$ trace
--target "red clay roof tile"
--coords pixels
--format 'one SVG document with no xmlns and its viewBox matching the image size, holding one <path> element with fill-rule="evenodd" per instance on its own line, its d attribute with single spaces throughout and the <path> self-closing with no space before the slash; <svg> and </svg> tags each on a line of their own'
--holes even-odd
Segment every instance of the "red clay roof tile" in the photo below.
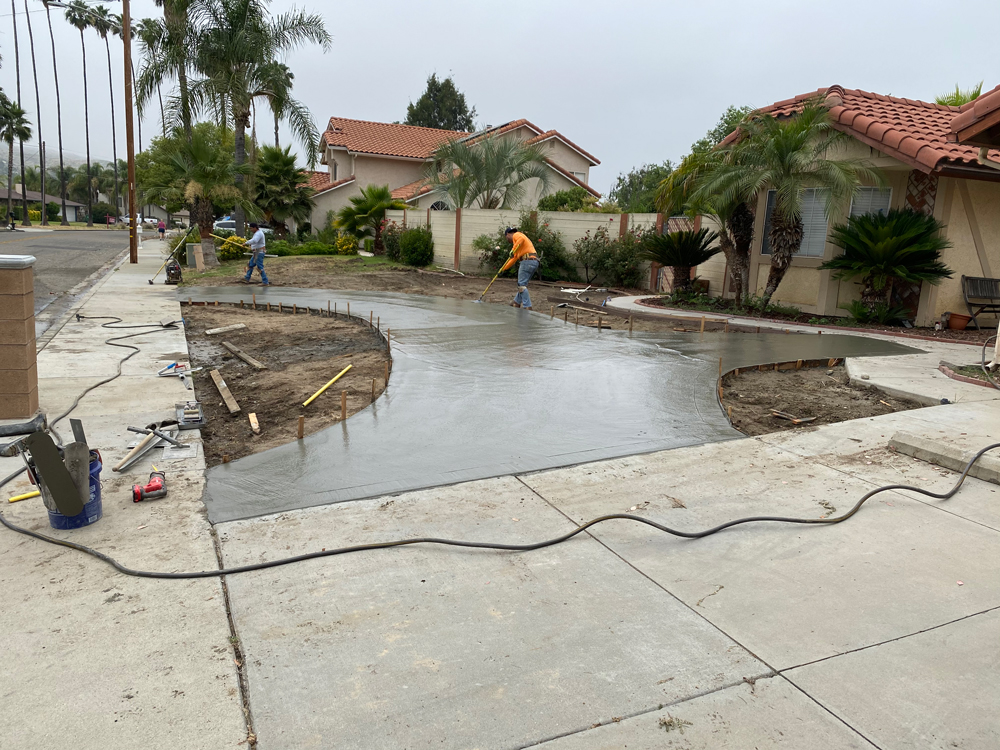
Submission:
<svg viewBox="0 0 1000 750">
<path fill-rule="evenodd" d="M 329 173 L 324 171 L 312 171 L 307 173 L 308 178 L 305 183 L 300 183 L 300 187 L 304 185 L 312 187 L 316 194 L 339 187 L 354 181 L 355 177 L 354 175 L 339 180 L 335 182 L 331 182 Z"/>
<path fill-rule="evenodd" d="M 977 160 L 978 150 L 975 146 L 955 143 L 956 133 L 975 122 L 979 113 L 989 114 L 1000 109 L 1000 87 L 961 108 L 833 86 L 781 101 L 759 110 L 760 113 L 783 117 L 794 115 L 807 100 L 820 96 L 824 98 L 836 127 L 878 150 L 926 172 L 950 167 L 979 167 Z M 723 142 L 732 142 L 732 137 Z"/>
<path fill-rule="evenodd" d="M 352 152 L 421 159 L 429 158 L 437 148 L 450 139 L 463 137 L 469 134 L 453 131 L 389 123 L 382 123 L 342 118 L 330 118 L 327 129 L 321 137 L 321 144 L 345 148 Z"/>
<path fill-rule="evenodd" d="M 996 142 L 996 136 L 989 135 L 984 131 L 996 129 L 998 117 L 997 112 L 1000 108 L 1000 86 L 997 87 L 961 107 L 960 112 L 951 122 L 949 140 L 954 142 L 960 139 L 973 145 L 991 145 Z"/>
</svg>

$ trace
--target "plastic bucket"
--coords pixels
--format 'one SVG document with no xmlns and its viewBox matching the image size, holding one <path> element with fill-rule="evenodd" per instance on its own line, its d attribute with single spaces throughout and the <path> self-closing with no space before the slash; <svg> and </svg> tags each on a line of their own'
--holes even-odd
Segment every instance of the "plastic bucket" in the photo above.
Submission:
<svg viewBox="0 0 1000 750">
<path fill-rule="evenodd" d="M 89 525 L 99 520 L 103 514 L 100 477 L 102 466 L 102 460 L 98 451 L 90 451 L 89 478 L 89 501 L 85 504 L 82 512 L 75 516 L 66 516 L 56 511 L 48 510 L 50 526 L 55 529 L 66 530 L 81 528 Z"/>
</svg>

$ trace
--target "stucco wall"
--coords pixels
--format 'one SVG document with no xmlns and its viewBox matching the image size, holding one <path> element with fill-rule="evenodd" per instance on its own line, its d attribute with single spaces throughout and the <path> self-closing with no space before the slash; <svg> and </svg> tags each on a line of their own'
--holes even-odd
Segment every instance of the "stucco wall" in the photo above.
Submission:
<svg viewBox="0 0 1000 750">
<path fill-rule="evenodd" d="M 961 290 L 960 279 L 962 275 L 996 277 L 1000 276 L 1000 184 L 973 180 L 942 179 L 939 189 L 939 200 L 944 189 L 944 207 L 940 218 L 946 225 L 945 235 L 953 246 L 943 252 L 945 262 L 954 272 L 954 276 L 938 285 L 933 303 L 933 320 L 945 312 L 959 312 L 965 314 L 967 310 Z M 983 316 L 983 321 L 996 324 L 996 316 Z"/>
<path fill-rule="evenodd" d="M 554 162 L 567 171 L 572 172 L 581 172 L 585 174 L 584 182 L 589 184 L 589 176 L 590 162 L 576 151 L 567 146 L 559 140 L 552 138 L 542 144 L 548 157 Z"/>
<path fill-rule="evenodd" d="M 405 160 L 368 156 L 356 155 L 355 160 L 355 175 L 358 181 L 362 186 L 375 185 L 388 185 L 391 190 L 421 179 L 424 171 L 425 162 L 421 160 Z"/>
</svg>

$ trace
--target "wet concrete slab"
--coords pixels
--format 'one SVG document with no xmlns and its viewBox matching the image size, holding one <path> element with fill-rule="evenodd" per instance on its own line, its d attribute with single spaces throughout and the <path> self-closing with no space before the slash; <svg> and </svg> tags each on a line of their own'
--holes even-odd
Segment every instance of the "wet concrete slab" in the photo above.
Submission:
<svg viewBox="0 0 1000 750">
<path fill-rule="evenodd" d="M 855 356 L 897 355 L 920 351 L 895 343 L 854 336 L 787 334 L 629 334 L 619 331 L 599 331 L 536 313 L 469 301 L 412 295 L 283 288 L 205 287 L 179 290 L 179 297 L 203 301 L 258 301 L 326 309 L 329 301 L 367 319 L 370 310 L 392 334 L 393 367 L 387 391 L 368 409 L 341 423 L 302 440 L 210 469 L 205 499 L 211 521 L 219 522 L 466 481 L 573 465 L 585 462 L 738 438 L 718 405 L 715 389 L 720 357 L 724 369 L 779 361 Z"/>
</svg>

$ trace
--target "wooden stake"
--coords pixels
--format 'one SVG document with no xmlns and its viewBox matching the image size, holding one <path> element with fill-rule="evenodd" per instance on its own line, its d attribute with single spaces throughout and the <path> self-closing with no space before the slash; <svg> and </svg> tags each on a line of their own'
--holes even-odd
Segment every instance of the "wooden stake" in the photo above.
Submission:
<svg viewBox="0 0 1000 750">
<path fill-rule="evenodd" d="M 564 310 L 564 323 L 567 323 L 568 321 L 568 308 Z"/>
<path fill-rule="evenodd" d="M 297 314 L 297 304 L 293 304 L 293 315 Z"/>
<path fill-rule="evenodd" d="M 252 309 L 255 310 L 256 310 L 256 306 L 255 295 L 254 293 L 252 296 Z"/>
<path fill-rule="evenodd" d="M 372 326 L 373 316 L 373 312 L 371 311 L 370 312 L 369 323 L 370 329 Z"/>
<path fill-rule="evenodd" d="M 602 329 L 602 320 L 599 316 L 597 321 L 598 323 L 598 331 L 600 332 Z"/>
<path fill-rule="evenodd" d="M 376 330 L 380 331 L 380 316 L 377 316 L 376 319 Z"/>
<path fill-rule="evenodd" d="M 720 380 L 721 380 L 723 372 L 723 360 L 720 356 L 719 361 L 719 376 Z"/>
<path fill-rule="evenodd" d="M 387 387 L 389 376 L 389 363 L 387 360 L 385 363 L 385 373 L 384 378 L 385 386 Z"/>
<path fill-rule="evenodd" d="M 579 324 L 579 309 L 576 309 L 575 325 L 578 326 Z"/>
<path fill-rule="evenodd" d="M 278 307 L 279 313 L 282 313 L 283 311 L 283 307 L 281 302 L 279 300 L 279 304 Z"/>
<path fill-rule="evenodd" d="M 700 329 L 700 333 L 704 333 L 706 320 L 705 315 L 701 317 Z"/>
<path fill-rule="evenodd" d="M 304 425 L 305 419 L 304 415 L 300 415 L 298 419 L 297 438 L 300 440 L 304 438 Z"/>
<path fill-rule="evenodd" d="M 350 318 L 351 316 L 350 309 L 350 305 L 348 301 L 347 306 L 347 317 Z"/>
<path fill-rule="evenodd" d="M 803 364 L 803 360 L 799 359 L 796 363 L 796 370 L 798 370 L 802 368 Z"/>
<path fill-rule="evenodd" d="M 387 352 L 391 352 L 391 328 L 388 328 L 387 331 L 386 341 L 387 345 Z"/>
<path fill-rule="evenodd" d="M 188 299 L 188 305 L 191 306 L 192 304 L 192 299 L 190 296 Z"/>
<path fill-rule="evenodd" d="M 346 420 L 347 416 L 347 391 L 343 390 L 341 393 L 341 421 Z"/>
<path fill-rule="evenodd" d="M 372 379 L 371 394 L 371 400 L 373 401 L 375 400 L 376 384 L 376 379 L 374 378 Z"/>
<path fill-rule="evenodd" d="M 214 304 L 217 308 L 219 306 L 219 302 L 217 299 Z"/>
<path fill-rule="evenodd" d="M 732 422 L 732 413 L 733 407 L 728 405 L 727 410 L 727 415 L 730 422 Z"/>
<path fill-rule="evenodd" d="M 328 318 L 330 315 L 330 304 L 331 304 L 329 300 L 328 301 L 328 308 L 327 312 L 328 314 Z"/>
<path fill-rule="evenodd" d="M 739 368 L 735 368 L 733 372 L 734 376 L 735 377 L 739 375 Z"/>
<path fill-rule="evenodd" d="M 832 368 L 835 364 L 836 364 L 837 360 L 833 358 L 830 358 L 828 362 L 828 367 Z"/>
<path fill-rule="evenodd" d="M 241 309 L 245 308 L 244 307 L 244 300 L 242 299 L 241 298 L 239 302 L 240 308 Z"/>
<path fill-rule="evenodd" d="M 222 460 L 223 463 L 228 463 L 230 460 L 230 458 L 228 454 L 224 454 Z"/>
<path fill-rule="evenodd" d="M 271 307 L 270 302 L 267 302 L 266 305 L 266 309 L 269 313 L 271 311 Z"/>
<path fill-rule="evenodd" d="M 260 434 L 260 428 L 258 419 L 255 413 L 249 413 L 249 420 L 252 431 L 255 434 Z"/>
<path fill-rule="evenodd" d="M 729 321 L 728 318 L 725 322 L 724 333 L 727 333 L 728 335 L 729 329 Z"/>
<path fill-rule="evenodd" d="M 760 326 L 757 326 L 756 329 L 756 333 L 759 334 L 760 334 L 761 330 Z"/>
<path fill-rule="evenodd" d="M 633 330 L 633 317 L 631 314 L 629 317 L 629 333 L 631 334 Z"/>
<path fill-rule="evenodd" d="M 334 303 L 334 315 L 336 318 L 337 314 L 337 305 L 338 304 Z"/>
</svg>

